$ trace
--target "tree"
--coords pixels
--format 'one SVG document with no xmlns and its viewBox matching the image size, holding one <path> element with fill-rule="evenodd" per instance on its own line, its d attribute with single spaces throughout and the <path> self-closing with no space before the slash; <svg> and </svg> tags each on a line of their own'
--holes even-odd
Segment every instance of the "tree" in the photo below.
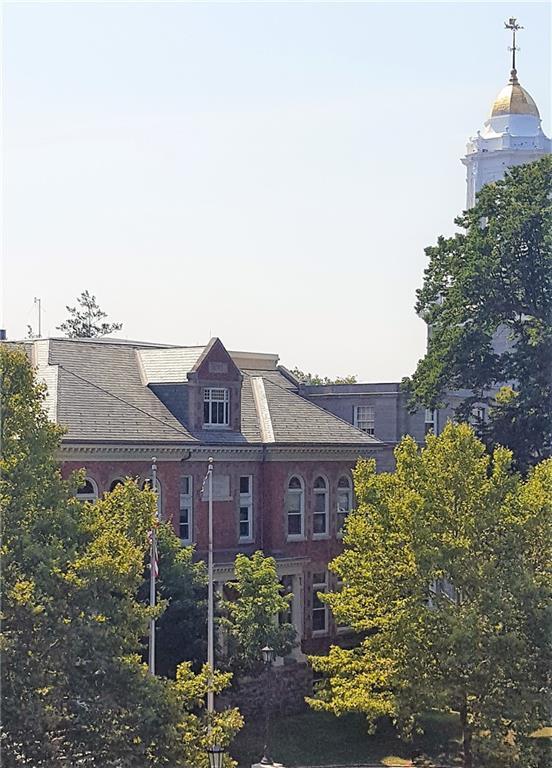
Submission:
<svg viewBox="0 0 552 768">
<path fill-rule="evenodd" d="M 158 674 L 175 677 L 178 665 L 185 661 L 192 662 L 192 668 L 198 671 L 206 655 L 206 571 L 204 562 L 193 562 L 193 547 L 183 547 L 169 522 L 158 526 L 158 540 L 159 574 L 157 585 L 160 600 L 165 601 L 166 607 L 157 622 L 156 633 L 156 669 Z M 149 598 L 149 567 L 140 592 L 141 598 L 146 602 Z"/>
<path fill-rule="evenodd" d="M 302 383 L 308 385 L 320 385 L 343 384 L 353 384 L 357 383 L 357 379 L 355 375 L 350 375 L 343 377 L 338 377 L 334 379 L 327 377 L 323 377 L 318 374 L 305 373 L 296 367 L 290 371 L 294 377 L 298 379 Z"/>
<path fill-rule="evenodd" d="M 148 534 L 154 524 L 156 504 L 154 494 L 130 480 L 93 504 L 78 502 L 73 494 L 83 479 L 81 473 L 64 482 L 55 458 L 62 430 L 49 422 L 43 409 L 44 388 L 36 384 L 27 356 L 21 350 L 0 344 L 2 379 L 2 456 L 0 460 L 0 500 L 2 507 L 2 695 L 3 701 L 1 730 L 2 766 L 44 768 L 103 765 L 109 768 L 141 768 L 157 766 L 206 766 L 205 744 L 210 737 L 227 743 L 242 721 L 234 709 L 215 715 L 210 736 L 202 703 L 212 676 L 206 666 L 195 676 L 188 663 L 179 666 L 175 680 L 152 677 L 140 659 L 141 641 L 152 610 L 137 599 L 148 548 Z M 230 675 L 218 674 L 211 685 L 219 691 L 229 683 Z"/>
<path fill-rule="evenodd" d="M 475 403 L 488 404 L 490 420 L 479 432 L 489 447 L 502 444 L 512 448 L 517 466 L 524 471 L 552 453 L 552 324 L 552 202 L 550 196 L 552 181 L 552 157 L 548 156 L 535 163 L 511 169 L 504 180 L 484 186 L 473 209 L 464 213 L 455 222 L 465 231 L 451 238 L 440 237 L 436 246 L 425 249 L 430 261 L 425 273 L 423 288 L 418 291 L 416 309 L 427 321 L 431 329 L 427 352 L 408 385 L 412 395 L 411 404 L 435 409 L 447 401 L 447 391 L 468 390 L 456 411 L 459 420 L 469 419 Z M 492 342 L 498 331 L 507 342 L 499 347 Z"/>
<path fill-rule="evenodd" d="M 274 558 L 264 556 L 261 551 L 257 551 L 250 557 L 238 553 L 235 562 L 235 581 L 228 582 L 227 587 L 235 594 L 235 599 L 224 601 L 223 608 L 227 615 L 221 622 L 228 632 L 229 644 L 229 666 L 237 674 L 255 674 L 262 669 L 262 658 L 261 649 L 267 644 L 273 648 L 277 655 L 284 656 L 290 653 L 295 643 L 296 632 L 291 623 L 284 621 L 278 622 L 274 619 L 280 615 L 287 616 L 292 598 L 291 594 L 282 594 L 282 586 L 279 581 Z"/>
<path fill-rule="evenodd" d="M 360 461 L 354 473 L 358 508 L 349 515 L 344 540 L 346 549 L 329 566 L 344 581 L 342 591 L 325 596 L 339 624 L 349 625 L 357 634 L 358 643 L 350 649 L 332 647 L 327 657 L 314 657 L 312 666 L 328 677 L 325 685 L 311 706 L 340 714 L 349 710 L 363 711 L 373 724 L 381 716 L 395 717 L 405 733 L 417 726 L 419 715 L 433 708 L 458 712 L 463 734 L 464 768 L 536 767 L 535 745 L 528 735 L 546 722 L 550 688 L 550 571 L 546 561 L 551 543 L 552 459 L 541 463 L 525 482 L 511 471 L 511 452 L 497 448 L 491 458 L 468 425 L 449 425 L 439 437 L 428 435 L 426 448 L 420 451 L 411 437 L 405 438 L 396 450 L 396 472 L 376 474 L 373 461 Z"/>
<path fill-rule="evenodd" d="M 73 307 L 65 306 L 70 316 L 67 320 L 57 328 L 70 338 L 90 338 L 101 337 L 122 329 L 122 323 L 106 323 L 101 321 L 108 315 L 101 310 L 96 301 L 96 297 L 85 291 L 77 298 L 78 307 Z"/>
</svg>

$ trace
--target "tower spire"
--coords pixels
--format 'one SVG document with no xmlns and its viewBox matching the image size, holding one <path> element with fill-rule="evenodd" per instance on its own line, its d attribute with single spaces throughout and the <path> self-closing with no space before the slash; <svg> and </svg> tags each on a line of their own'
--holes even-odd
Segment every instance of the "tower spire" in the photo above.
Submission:
<svg viewBox="0 0 552 768">
<path fill-rule="evenodd" d="M 505 28 L 512 31 L 512 46 L 508 48 L 512 53 L 512 67 L 510 75 L 510 84 L 516 84 L 519 82 L 517 77 L 516 62 L 516 51 L 520 49 L 516 47 L 516 32 L 524 27 L 518 24 L 516 18 L 512 17 L 505 23 Z"/>
</svg>

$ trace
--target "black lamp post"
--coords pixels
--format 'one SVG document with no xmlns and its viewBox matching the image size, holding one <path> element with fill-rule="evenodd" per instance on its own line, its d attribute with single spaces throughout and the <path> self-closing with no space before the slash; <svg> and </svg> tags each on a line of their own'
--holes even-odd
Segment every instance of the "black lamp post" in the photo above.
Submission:
<svg viewBox="0 0 552 768">
<path fill-rule="evenodd" d="M 272 766 L 273 762 L 269 753 L 269 737 L 270 721 L 272 698 L 272 674 L 272 666 L 275 660 L 276 656 L 274 649 L 267 644 L 266 646 L 261 649 L 262 658 L 265 668 L 267 676 L 267 681 L 265 705 L 265 734 L 263 755 L 259 764 Z"/>
<path fill-rule="evenodd" d="M 207 752 L 209 760 L 209 764 L 210 768 L 223 768 L 224 764 L 224 758 L 226 753 L 225 749 L 218 745 L 213 745 L 207 748 Z"/>
</svg>

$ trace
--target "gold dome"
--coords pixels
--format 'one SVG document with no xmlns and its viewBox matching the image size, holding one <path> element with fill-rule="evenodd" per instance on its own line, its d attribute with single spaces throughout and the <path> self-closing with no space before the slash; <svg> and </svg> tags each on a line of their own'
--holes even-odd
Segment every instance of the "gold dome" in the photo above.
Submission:
<svg viewBox="0 0 552 768">
<path fill-rule="evenodd" d="M 541 118 L 538 109 L 533 99 L 530 95 L 519 83 L 514 73 L 509 83 L 501 90 L 494 102 L 491 113 L 491 117 L 496 117 L 513 114 L 532 115 Z"/>
</svg>

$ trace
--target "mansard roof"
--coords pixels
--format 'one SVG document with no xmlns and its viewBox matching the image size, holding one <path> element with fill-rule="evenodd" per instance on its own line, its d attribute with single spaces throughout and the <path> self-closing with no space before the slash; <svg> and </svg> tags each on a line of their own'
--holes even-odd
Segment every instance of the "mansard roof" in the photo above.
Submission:
<svg viewBox="0 0 552 768">
<path fill-rule="evenodd" d="M 213 346 L 183 347 L 114 340 L 52 338 L 22 342 L 37 370 L 37 377 L 47 383 L 47 405 L 50 417 L 66 427 L 65 443 L 107 442 L 115 444 L 140 443 L 167 443 L 175 445 L 233 445 L 261 444 L 378 447 L 380 442 L 302 397 L 296 382 L 279 363 L 276 355 L 228 352 L 231 363 L 242 377 L 241 396 L 241 430 L 191 430 L 187 423 L 188 374 L 194 376 Z"/>
</svg>

